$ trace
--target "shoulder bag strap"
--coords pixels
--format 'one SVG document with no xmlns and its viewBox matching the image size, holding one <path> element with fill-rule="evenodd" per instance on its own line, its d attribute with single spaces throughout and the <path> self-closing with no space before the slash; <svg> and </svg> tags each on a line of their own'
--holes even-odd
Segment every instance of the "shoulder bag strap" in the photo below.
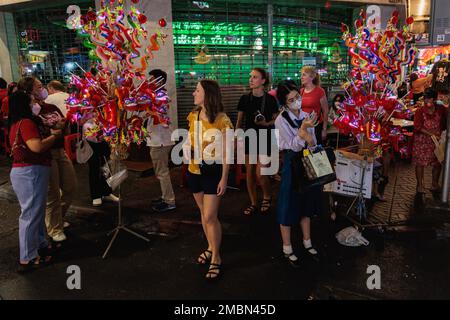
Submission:
<svg viewBox="0 0 450 320">
<path fill-rule="evenodd" d="M 299 127 L 290 117 L 287 111 L 283 111 L 281 114 L 284 119 L 288 122 L 291 127 L 295 128 L 299 128 Z"/>
<path fill-rule="evenodd" d="M 197 132 L 196 136 L 197 144 L 199 152 L 201 152 L 200 150 L 202 149 L 200 143 L 200 114 L 201 110 L 198 111 L 197 120 Z M 194 156 L 195 154 L 195 145 L 194 147 Z M 197 156 L 199 156 L 198 154 Z"/>
</svg>

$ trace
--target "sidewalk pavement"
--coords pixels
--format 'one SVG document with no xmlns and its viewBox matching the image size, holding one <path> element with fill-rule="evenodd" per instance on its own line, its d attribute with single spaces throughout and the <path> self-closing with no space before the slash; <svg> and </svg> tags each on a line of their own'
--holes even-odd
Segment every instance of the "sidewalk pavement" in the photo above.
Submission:
<svg viewBox="0 0 450 320">
<path fill-rule="evenodd" d="M 300 268 L 294 269 L 281 258 L 281 241 L 275 215 L 278 182 L 272 182 L 274 200 L 272 212 L 265 215 L 243 216 L 242 211 L 249 204 L 244 184 L 240 190 L 228 190 L 221 204 L 220 217 L 223 228 L 222 260 L 224 264 L 223 277 L 215 283 L 208 283 L 203 279 L 207 269 L 195 263 L 196 258 L 206 247 L 199 216 L 192 196 L 187 189 L 181 187 L 181 168 L 172 168 L 171 173 L 177 201 L 176 211 L 161 214 L 153 213 L 150 208 L 150 200 L 159 196 L 159 181 L 147 171 L 130 171 L 129 177 L 122 187 L 122 192 L 125 221 L 130 228 L 150 238 L 149 244 L 121 230 L 106 259 L 101 257 L 111 238 L 105 234 L 114 227 L 117 219 L 117 206 L 108 202 L 100 208 L 91 208 L 88 189 L 87 166 L 76 165 L 79 186 L 76 199 L 66 218 L 71 224 L 66 233 L 68 238 L 61 253 L 51 266 L 21 276 L 15 272 L 18 254 L 18 234 L 17 220 L 19 209 L 8 180 L 9 169 L 3 158 L 0 169 L 0 296 L 4 299 L 239 299 L 302 300 L 312 294 L 321 299 L 450 299 L 450 280 L 448 276 L 450 257 L 450 246 L 447 238 L 436 239 L 436 231 L 431 227 L 415 228 L 413 232 L 401 232 L 404 226 L 380 230 L 372 228 L 363 229 L 363 234 L 370 242 L 370 246 L 353 248 L 341 246 L 334 238 L 335 233 L 351 223 L 340 215 L 335 223 L 326 214 L 313 220 L 313 242 L 321 254 L 320 262 L 311 261 L 302 251 L 298 228 L 294 228 L 293 245 L 302 262 Z M 388 203 L 373 205 L 373 214 L 381 215 L 395 212 L 395 216 L 403 217 L 406 225 L 411 216 L 427 214 L 411 209 L 411 187 L 400 182 L 410 170 L 409 165 L 401 165 L 397 172 L 397 184 L 388 185 L 387 196 L 395 195 Z M 381 270 L 381 290 L 369 290 L 366 285 L 368 265 L 379 265 Z M 67 269 L 72 264 L 81 268 L 81 290 L 69 290 L 66 285 Z"/>
</svg>

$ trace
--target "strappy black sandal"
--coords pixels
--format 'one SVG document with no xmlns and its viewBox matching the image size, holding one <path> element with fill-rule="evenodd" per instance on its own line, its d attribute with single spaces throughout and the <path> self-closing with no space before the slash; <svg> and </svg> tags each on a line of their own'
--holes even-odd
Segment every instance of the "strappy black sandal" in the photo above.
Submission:
<svg viewBox="0 0 450 320">
<path fill-rule="evenodd" d="M 271 207 L 272 198 L 271 197 L 267 199 L 263 199 L 262 202 L 261 206 L 260 211 L 262 214 L 268 213 L 270 211 Z"/>
<path fill-rule="evenodd" d="M 201 253 L 197 260 L 197 263 L 203 265 L 211 261 L 212 253 L 213 252 L 209 250 L 205 250 L 205 251 Z"/>
<path fill-rule="evenodd" d="M 244 215 L 250 216 L 254 214 L 255 212 L 256 214 L 257 208 L 255 205 L 251 205 L 244 210 Z"/>
<path fill-rule="evenodd" d="M 221 275 L 222 274 L 221 269 L 222 264 L 210 263 L 210 266 L 207 273 L 206 274 L 205 278 L 210 281 L 217 280 Z"/>
</svg>

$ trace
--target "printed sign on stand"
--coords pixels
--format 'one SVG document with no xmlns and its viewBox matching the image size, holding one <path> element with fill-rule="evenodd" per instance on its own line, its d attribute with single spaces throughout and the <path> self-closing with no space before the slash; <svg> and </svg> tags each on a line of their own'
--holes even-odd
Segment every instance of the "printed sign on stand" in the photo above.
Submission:
<svg viewBox="0 0 450 320">
<path fill-rule="evenodd" d="M 336 174 L 337 180 L 328 185 L 328 190 L 338 194 L 350 196 L 357 196 L 360 190 L 362 169 L 365 165 L 365 172 L 362 192 L 365 198 L 370 199 L 372 190 L 373 162 L 369 162 L 365 160 L 358 159 L 356 154 L 354 157 L 348 157 L 349 153 L 348 152 L 336 151 Z"/>
</svg>

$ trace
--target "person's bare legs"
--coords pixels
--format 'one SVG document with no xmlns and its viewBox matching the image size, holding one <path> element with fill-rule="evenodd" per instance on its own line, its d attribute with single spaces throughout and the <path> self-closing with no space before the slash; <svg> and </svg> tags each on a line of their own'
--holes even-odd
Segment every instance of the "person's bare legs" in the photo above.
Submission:
<svg viewBox="0 0 450 320">
<path fill-rule="evenodd" d="M 258 158 L 258 163 L 256 167 L 256 172 L 257 178 L 260 183 L 263 193 L 263 202 L 260 209 L 261 213 L 265 213 L 269 211 L 271 206 L 271 193 L 270 180 L 268 175 L 262 175 L 261 172 L 261 168 L 263 167 L 267 167 L 270 165 L 262 165 Z"/>
<path fill-rule="evenodd" d="M 220 267 L 222 260 L 220 254 L 220 249 L 222 237 L 222 230 L 220 222 L 218 218 L 218 211 L 221 198 L 216 195 L 206 194 L 203 199 L 204 217 L 204 221 L 206 228 L 212 253 L 210 269 L 206 275 L 207 278 L 215 278 L 219 276 L 220 271 Z"/>
<path fill-rule="evenodd" d="M 300 224 L 303 235 L 303 240 L 310 240 L 311 236 L 310 227 L 310 218 L 308 217 L 302 217 L 300 221 Z"/>
<path fill-rule="evenodd" d="M 432 190 L 435 191 L 439 190 L 440 186 L 439 185 L 439 181 L 441 170 L 441 165 L 439 164 L 432 166 Z"/>
<path fill-rule="evenodd" d="M 424 177 L 424 166 L 416 165 L 415 171 L 416 175 L 417 187 L 417 192 L 419 193 L 423 193 L 424 191 L 423 181 Z"/>
<path fill-rule="evenodd" d="M 247 189 L 251 204 L 254 208 L 256 208 L 257 196 L 256 175 L 256 164 L 250 164 L 249 161 L 249 155 L 246 155 L 245 168 L 246 166 L 246 181 Z M 249 215 L 251 215 L 255 209 L 253 211 L 249 206 L 244 212 L 244 214 Z"/>
<path fill-rule="evenodd" d="M 199 209 L 200 209 L 202 226 L 205 235 L 208 243 L 208 247 L 207 250 L 212 251 L 212 247 L 209 238 L 205 222 L 204 208 L 203 205 L 204 194 L 205 193 L 202 192 L 198 193 L 194 193 L 193 195 Z M 203 251 L 200 255 L 197 260 L 199 264 L 200 263 L 204 264 L 211 258 L 211 254 L 208 254 L 210 253 Z"/>
</svg>

